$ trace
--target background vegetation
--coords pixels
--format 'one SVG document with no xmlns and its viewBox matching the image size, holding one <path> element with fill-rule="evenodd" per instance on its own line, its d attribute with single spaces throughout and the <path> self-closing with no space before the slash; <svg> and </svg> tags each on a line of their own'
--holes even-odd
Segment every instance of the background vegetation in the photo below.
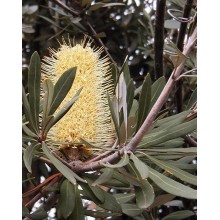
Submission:
<svg viewBox="0 0 220 220">
<path fill-rule="evenodd" d="M 48 150 L 46 143 L 41 144 L 37 138 L 33 141 L 33 135 L 29 125 L 23 127 L 24 134 L 23 143 L 23 214 L 24 219 L 84 219 L 83 215 L 103 219 L 109 217 L 113 219 L 196 219 L 196 195 L 195 191 L 196 183 L 196 86 L 196 50 L 195 37 L 197 21 L 196 16 L 196 1 L 191 0 L 125 1 L 91 1 L 87 0 L 69 1 L 27 1 L 23 0 L 22 21 L 23 77 L 24 94 L 30 92 L 30 84 L 27 79 L 32 75 L 30 63 L 36 63 L 39 59 L 37 54 L 32 55 L 36 50 L 41 58 L 48 54 L 48 48 L 59 48 L 57 40 L 61 41 L 61 37 L 80 39 L 86 34 L 92 37 L 96 46 L 103 46 L 105 50 L 102 54 L 109 56 L 112 62 L 112 74 L 117 78 L 123 75 L 125 79 L 127 94 L 133 94 L 131 107 L 128 111 L 128 118 L 122 117 L 119 128 L 118 137 L 135 154 L 123 152 L 122 159 L 113 166 L 100 167 L 96 172 L 90 174 L 83 172 L 78 176 L 78 171 L 73 169 L 77 185 L 71 184 L 72 174 L 61 171 L 62 166 Z M 161 109 L 157 110 L 157 124 L 143 137 L 138 139 L 138 145 L 141 150 L 136 149 L 131 144 L 144 122 L 143 118 L 149 117 L 155 122 L 155 118 L 151 117 L 151 111 L 160 94 L 168 94 L 165 98 L 160 99 Z M 131 136 L 124 140 L 122 124 L 131 117 L 135 118 L 136 130 L 131 132 Z M 24 103 L 24 125 L 28 118 L 28 114 Z M 123 175 L 127 177 L 128 182 L 121 179 Z M 170 76 L 174 76 L 175 80 L 168 81 Z M 169 89 L 162 92 L 164 87 Z M 26 102 L 31 102 L 30 97 Z M 119 116 L 122 112 L 116 112 Z M 87 183 L 82 182 L 83 178 Z M 129 197 L 124 197 L 125 193 Z M 28 146 L 29 141 L 32 145 Z"/>
</svg>

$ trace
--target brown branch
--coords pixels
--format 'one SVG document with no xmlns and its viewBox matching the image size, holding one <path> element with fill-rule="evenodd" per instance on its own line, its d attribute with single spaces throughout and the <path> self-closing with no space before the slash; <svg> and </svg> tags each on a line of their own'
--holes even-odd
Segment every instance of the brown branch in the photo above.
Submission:
<svg viewBox="0 0 220 220">
<path fill-rule="evenodd" d="M 163 56 L 164 38 L 164 19 L 166 3 L 166 0 L 157 0 L 156 15 L 155 24 L 155 28 L 154 47 L 154 65 L 155 79 L 158 79 L 159 77 L 163 76 Z"/>
<path fill-rule="evenodd" d="M 180 26 L 180 27 L 177 39 L 177 48 L 181 51 L 183 50 L 184 40 L 187 28 L 188 22 L 182 22 Z M 176 85 L 177 89 L 176 94 L 177 112 L 181 112 L 183 108 L 183 101 L 182 86 L 182 82 L 183 81 L 179 80 Z M 182 17 L 187 19 L 189 18 L 193 3 L 193 0 L 187 0 L 187 1 L 184 8 L 183 15 Z"/>
<path fill-rule="evenodd" d="M 55 184 L 59 179 L 59 177 L 57 177 L 55 178 L 40 192 L 32 199 L 27 203 L 26 202 L 25 207 L 30 208 L 34 205 L 34 203 L 38 201 L 43 195 L 47 193 L 48 189 L 47 191 L 47 188 Z"/>
<path fill-rule="evenodd" d="M 39 161 L 40 160 L 46 163 L 51 164 L 53 163 L 48 159 L 43 157 L 39 157 Z"/>
<path fill-rule="evenodd" d="M 38 190 L 40 190 L 40 188 L 44 187 L 47 183 L 51 181 L 55 178 L 62 175 L 61 173 L 56 173 L 58 174 L 55 174 L 49 177 L 43 182 L 39 184 L 39 185 L 32 189 L 24 193 L 23 194 L 22 196 L 23 198 L 28 196 L 32 194 Z"/>
<path fill-rule="evenodd" d="M 192 146 L 195 147 L 197 147 L 197 143 L 191 136 L 187 135 L 186 135 L 184 139 L 186 139 L 184 140 Z"/>
<path fill-rule="evenodd" d="M 128 145 L 111 155 L 105 158 L 100 161 L 98 161 L 88 164 L 84 164 L 82 163 L 72 168 L 75 172 L 81 172 L 94 170 L 99 169 L 103 167 L 100 162 L 105 163 L 112 163 L 118 160 L 123 153 L 131 151 L 134 152 L 142 139 L 151 126 L 156 117 L 158 113 L 161 109 L 164 104 L 167 100 L 175 85 L 177 81 L 176 79 L 179 77 L 183 70 L 186 60 L 183 60 L 181 64 L 174 70 L 169 79 L 167 83 L 159 97 L 142 125 L 138 131 L 128 144 Z M 197 30 L 196 27 L 183 52 L 184 56 L 188 56 L 195 44 L 197 39 Z"/>
</svg>

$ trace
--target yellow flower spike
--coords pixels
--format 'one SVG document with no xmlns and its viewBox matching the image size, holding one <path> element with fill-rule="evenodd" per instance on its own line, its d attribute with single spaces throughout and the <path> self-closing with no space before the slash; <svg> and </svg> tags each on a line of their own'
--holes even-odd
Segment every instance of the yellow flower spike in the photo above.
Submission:
<svg viewBox="0 0 220 220">
<path fill-rule="evenodd" d="M 111 115 L 108 104 L 107 93 L 112 96 L 113 90 L 113 85 L 110 74 L 110 63 L 108 57 L 101 58 L 102 48 L 98 49 L 90 46 L 92 42 L 90 38 L 85 37 L 81 44 L 71 43 L 66 43 L 63 39 L 63 44 L 60 44 L 60 47 L 57 51 L 50 48 L 50 57 L 44 57 L 42 67 L 42 71 L 46 78 L 50 78 L 55 83 L 62 74 L 71 67 L 77 67 L 76 76 L 72 87 L 57 111 L 69 100 L 70 100 L 77 91 L 83 86 L 83 89 L 78 100 L 75 103 L 66 115 L 54 126 L 51 132 L 51 138 L 59 142 L 68 142 L 72 143 L 76 142 L 80 142 L 80 137 L 92 143 L 99 144 L 105 144 L 113 141 L 114 131 L 111 119 Z M 85 148 L 85 154 L 89 150 Z"/>
</svg>

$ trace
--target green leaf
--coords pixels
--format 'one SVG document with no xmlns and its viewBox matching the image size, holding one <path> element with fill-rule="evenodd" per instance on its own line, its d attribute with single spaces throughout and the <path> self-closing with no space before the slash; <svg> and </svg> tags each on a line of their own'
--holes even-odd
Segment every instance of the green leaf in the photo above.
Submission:
<svg viewBox="0 0 220 220">
<path fill-rule="evenodd" d="M 113 177 L 113 178 L 124 184 L 125 186 L 129 186 L 129 181 L 125 178 L 124 177 L 121 173 L 117 172 L 114 168 Z"/>
<path fill-rule="evenodd" d="M 120 128 L 120 131 L 121 143 L 126 143 L 126 137 L 128 141 L 131 136 L 132 138 L 133 133 L 134 134 L 136 122 L 136 118 L 132 116 L 131 115 L 128 119 L 127 132 L 127 138 L 126 136 L 125 127 L 125 123 L 123 122 Z"/>
<path fill-rule="evenodd" d="M 132 153 L 131 153 L 130 157 L 132 161 L 133 161 L 136 168 L 140 174 L 140 175 L 142 179 L 146 179 L 148 177 L 149 171 L 148 166 L 138 158 Z"/>
<path fill-rule="evenodd" d="M 44 123 L 44 127 L 42 127 L 42 132 L 43 136 L 46 136 L 48 132 L 53 125 L 54 123 L 54 119 L 55 119 L 53 115 L 52 115 L 48 116 L 48 117 L 43 120 L 45 120 Z"/>
<path fill-rule="evenodd" d="M 183 170 L 187 170 L 194 171 L 197 169 L 197 165 L 196 164 L 192 164 L 184 163 L 177 161 L 167 161 L 167 163 L 174 166 L 179 168 Z"/>
<path fill-rule="evenodd" d="M 176 196 L 171 194 L 162 194 L 164 195 L 160 195 L 155 198 L 154 201 L 150 207 L 150 209 L 155 208 L 153 207 L 158 207 L 174 199 Z"/>
<path fill-rule="evenodd" d="M 104 195 L 103 191 L 104 192 L 99 186 L 92 186 L 92 182 L 89 178 L 85 178 L 89 187 L 92 191 L 98 200 L 102 203 L 103 203 L 105 199 Z"/>
<path fill-rule="evenodd" d="M 184 142 L 185 143 L 184 139 L 180 137 L 181 138 L 176 138 L 162 143 L 155 146 L 158 146 L 166 148 L 176 148 L 182 146 L 183 146 Z"/>
<path fill-rule="evenodd" d="M 193 92 L 188 102 L 186 109 L 189 109 L 193 107 L 197 101 L 197 87 Z"/>
<path fill-rule="evenodd" d="M 147 75 L 143 83 L 143 84 L 139 100 L 138 114 L 137 121 L 136 132 L 140 128 L 147 116 L 150 109 L 151 97 L 151 81 L 150 74 L 147 74 Z"/>
<path fill-rule="evenodd" d="M 80 88 L 77 92 L 72 99 L 69 100 L 55 116 L 54 118 L 54 122 L 53 122 L 52 126 L 56 124 L 69 110 L 73 105 L 77 99 L 78 99 L 83 88 Z"/>
<path fill-rule="evenodd" d="M 78 185 L 74 185 L 74 187 L 67 179 L 65 180 L 64 180 L 60 188 L 60 195 L 59 199 L 60 209 L 61 215 L 66 219 L 70 216 L 73 211 L 73 210 L 75 206 L 76 188 L 74 188 Z"/>
<path fill-rule="evenodd" d="M 124 6 L 124 4 L 122 3 L 104 3 L 98 2 L 92 5 L 91 6 L 89 9 L 91 11 L 97 10 L 98 9 L 102 7 L 106 7 L 119 6 Z"/>
<path fill-rule="evenodd" d="M 171 152 L 186 153 L 196 153 L 197 151 L 197 147 L 189 147 L 187 148 L 170 148 L 166 149 L 162 148 L 163 149 L 159 148 L 155 148 L 149 149 L 151 148 L 146 149 L 149 151 L 160 152 Z"/>
<path fill-rule="evenodd" d="M 122 210 L 123 213 L 129 216 L 134 217 L 139 215 L 143 212 L 139 207 L 138 209 L 137 205 L 133 204 L 121 204 Z"/>
<path fill-rule="evenodd" d="M 116 164 L 112 164 L 114 165 L 107 163 L 109 164 L 106 164 L 102 162 L 101 163 L 103 166 L 111 168 L 117 168 L 122 167 L 128 164 L 129 162 L 129 157 L 127 153 L 125 152 L 122 157 L 121 160 Z"/>
<path fill-rule="evenodd" d="M 192 199 L 196 199 L 197 197 L 197 191 L 176 181 L 175 181 L 168 177 L 160 173 L 153 169 L 149 168 L 149 176 L 155 183 L 157 185 L 162 189 L 167 192 L 172 194 L 178 196 L 185 198 Z"/>
<path fill-rule="evenodd" d="M 195 130 L 196 130 L 197 126 L 197 119 L 193 119 L 193 120 L 174 126 L 173 127 L 166 130 L 165 128 L 164 130 L 157 132 L 153 133 L 153 132 L 145 136 L 142 140 L 138 147 L 139 148 L 145 147 L 143 148 L 145 148 L 149 146 L 154 146 L 162 143 L 176 138 L 181 137 L 190 133 Z"/>
<path fill-rule="evenodd" d="M 138 101 L 135 99 L 134 98 L 133 103 L 130 111 L 130 115 L 129 113 L 130 117 L 134 117 L 136 122 L 137 120 L 137 116 L 136 118 L 137 114 L 138 106 Z"/>
<path fill-rule="evenodd" d="M 50 110 L 49 115 L 50 113 L 50 115 L 54 113 L 64 99 L 72 86 L 73 82 L 75 78 L 76 72 L 76 67 L 73 67 L 64 72 L 58 80 L 54 87 L 54 94 Z"/>
<path fill-rule="evenodd" d="M 122 107 L 123 110 L 123 115 L 125 126 L 125 139 L 127 139 L 127 89 L 125 80 L 124 75 L 124 73 L 122 72 L 119 77 L 118 83 L 116 87 L 116 91 L 115 91 L 118 102 L 118 111 L 119 113 Z M 121 125 L 122 121 L 121 120 L 119 124 Z"/>
<path fill-rule="evenodd" d="M 162 160 L 175 160 L 179 159 L 183 157 L 183 154 L 159 154 L 157 153 L 153 156 L 156 158 Z"/>
<path fill-rule="evenodd" d="M 180 22 L 175 20 L 165 20 L 164 25 L 165 28 L 170 29 L 179 29 L 180 25 Z"/>
<path fill-rule="evenodd" d="M 169 173 L 175 176 L 183 181 L 187 182 L 194 185 L 197 185 L 197 177 L 191 174 L 176 167 L 163 161 L 155 159 L 155 158 L 148 155 L 146 155 L 150 160 L 163 169 Z"/>
<path fill-rule="evenodd" d="M 110 211 L 119 213 L 121 212 L 121 208 L 119 204 L 114 197 L 100 188 L 96 187 L 92 187 L 91 184 L 80 183 L 80 185 L 82 188 L 83 189 L 81 193 L 86 196 L 86 198 L 92 201 L 97 205 L 105 209 Z M 91 183 L 92 181 L 87 178 L 86 179 L 87 181 Z M 96 192 L 96 196 L 95 194 Z"/>
<path fill-rule="evenodd" d="M 40 145 L 40 143 L 34 143 L 36 144 L 31 144 L 29 147 L 28 145 L 24 151 L 24 153 L 23 157 L 24 163 L 27 169 L 30 173 L 32 172 L 31 168 L 32 162 L 32 160 L 34 156 L 34 154 L 36 150 Z"/>
<path fill-rule="evenodd" d="M 56 12 L 61 15 L 66 16 L 64 17 L 69 17 L 71 16 L 66 13 L 61 9 L 57 7 L 53 7 L 49 6 L 51 7 L 44 7 L 47 8 Z"/>
<path fill-rule="evenodd" d="M 47 117 L 49 116 L 49 112 L 51 104 L 53 98 L 54 88 L 52 81 L 50 79 L 46 79 L 45 81 L 44 79 L 43 85 L 43 89 L 45 93 L 44 95 L 43 102 L 43 109 L 42 126 L 42 130 L 44 130 L 46 122 Z"/>
<path fill-rule="evenodd" d="M 101 171 L 104 172 L 96 179 L 97 180 L 93 182 L 92 186 L 100 185 L 100 184 L 104 183 L 112 178 L 113 173 L 113 169 L 109 168 L 105 168 Z"/>
<path fill-rule="evenodd" d="M 104 218 L 116 216 L 121 216 L 121 213 L 113 213 L 108 211 L 102 210 L 99 211 L 85 210 L 85 215 L 90 216 L 96 218 Z"/>
<path fill-rule="evenodd" d="M 142 181 L 140 177 L 139 173 L 132 163 L 133 162 L 129 162 L 129 164 L 125 167 L 127 168 L 129 172 L 125 171 L 127 170 L 123 168 L 118 168 L 118 170 L 129 183 L 135 186 L 141 186 L 141 181 Z"/>
<path fill-rule="evenodd" d="M 40 15 L 39 16 L 39 17 L 45 20 L 56 27 L 61 28 L 59 29 L 64 29 L 58 25 L 59 24 L 53 21 L 55 20 L 50 19 L 47 17 Z"/>
<path fill-rule="evenodd" d="M 184 111 L 180 113 L 170 116 L 157 120 L 156 125 L 157 126 L 162 126 L 167 127 L 170 123 L 174 124 L 178 124 L 177 123 L 179 120 L 181 117 L 181 122 L 182 122 L 186 119 L 187 115 L 191 113 L 191 110 L 187 110 L 189 111 Z M 177 122 L 176 121 L 177 119 Z"/>
<path fill-rule="evenodd" d="M 161 77 L 152 84 L 151 91 L 152 96 L 151 99 L 150 109 L 151 109 L 157 100 L 161 93 L 163 89 L 166 84 L 166 80 L 164 76 Z"/>
<path fill-rule="evenodd" d="M 185 3 L 185 0 L 169 0 L 170 2 L 182 8 L 183 9 L 185 5 L 186 1 Z"/>
<path fill-rule="evenodd" d="M 164 220 L 179 220 L 188 218 L 194 215 L 195 215 L 195 213 L 189 210 L 182 210 L 184 211 L 179 211 L 173 212 L 161 219 Z"/>
<path fill-rule="evenodd" d="M 26 216 L 31 219 L 34 220 L 40 220 L 44 219 L 48 217 L 47 212 L 42 208 L 41 208 L 37 210 L 31 214 L 27 214 Z"/>
<path fill-rule="evenodd" d="M 28 74 L 28 84 L 29 100 L 30 108 L 32 115 L 33 120 L 35 129 L 37 131 L 39 131 L 39 108 L 40 94 L 40 90 L 41 72 L 41 65 L 40 58 L 37 52 L 35 51 L 32 55 L 30 61 L 29 69 Z"/>
<path fill-rule="evenodd" d="M 122 74 L 123 72 L 126 84 L 127 85 L 128 85 L 131 79 L 130 75 L 130 71 L 128 63 L 128 57 L 127 55 L 122 66 L 121 71 L 120 69 L 120 74 Z"/>
<path fill-rule="evenodd" d="M 117 194 L 112 195 L 116 198 L 116 199 L 119 204 L 126 203 L 130 201 L 134 198 L 135 198 L 135 194 L 133 193 L 119 193 Z"/>
<path fill-rule="evenodd" d="M 111 100 L 109 95 L 107 93 L 109 107 L 110 109 L 111 114 L 114 124 L 114 125 L 118 139 L 120 140 L 120 134 L 119 125 L 117 117 L 118 112 L 115 112 L 115 110 L 113 104 L 113 100 Z"/>
<path fill-rule="evenodd" d="M 82 182 L 86 182 L 85 180 L 80 177 L 76 174 L 69 168 L 56 158 L 50 151 L 45 142 L 42 142 L 42 147 L 43 151 L 45 154 L 51 161 L 56 168 L 73 184 L 76 184 L 76 179 Z"/>
<path fill-rule="evenodd" d="M 85 198 L 92 201 L 97 204 L 98 203 L 100 203 L 99 199 L 98 199 L 91 189 L 87 183 L 80 183 L 80 185 L 82 189 L 81 193 L 85 196 Z"/>
<path fill-rule="evenodd" d="M 173 126 L 178 125 L 182 123 L 186 120 L 187 115 L 190 114 L 191 111 L 186 111 L 182 112 L 178 114 L 171 116 L 158 120 L 155 124 L 155 126 L 159 126 L 158 128 L 154 128 L 152 132 L 159 131 L 164 130 L 162 129 L 167 129 L 171 127 L 175 127 Z"/>
<path fill-rule="evenodd" d="M 136 198 L 136 202 L 138 207 L 142 209 L 146 209 L 147 208 L 153 203 L 155 195 L 154 192 L 154 190 L 150 183 L 146 180 L 146 179 L 142 181 L 142 185 L 140 186 L 134 186 Z"/>
<path fill-rule="evenodd" d="M 121 210 L 121 206 L 117 201 L 114 196 L 113 197 L 110 193 L 103 191 L 104 199 L 104 203 L 100 204 L 97 205 L 105 209 L 113 212 L 119 213 L 123 210 Z"/>
<path fill-rule="evenodd" d="M 187 59 L 187 58 L 178 48 L 175 43 L 174 44 L 171 40 L 167 39 L 166 41 L 165 48 L 169 49 L 164 51 L 169 55 L 169 58 L 173 64 L 174 68 L 177 68 L 181 63 Z"/>
<path fill-rule="evenodd" d="M 36 131 L 35 126 L 33 120 L 32 114 L 30 108 L 29 102 L 27 97 L 25 91 L 24 87 L 22 85 L 22 99 L 25 115 L 26 119 L 29 123 L 29 125 L 30 129 L 36 133 L 37 133 L 37 129 Z"/>
<path fill-rule="evenodd" d="M 135 98 L 139 93 L 140 95 L 143 85 L 144 84 L 141 85 L 137 88 L 135 89 L 134 96 Z"/>
<path fill-rule="evenodd" d="M 22 124 L 22 128 L 25 133 L 29 136 L 35 138 L 39 137 L 34 133 L 24 124 Z"/>
<path fill-rule="evenodd" d="M 134 98 L 134 92 L 135 88 L 134 85 L 134 81 L 131 79 L 128 84 L 127 87 L 127 100 L 126 98 L 127 102 L 127 111 L 128 117 L 131 110 Z"/>
<path fill-rule="evenodd" d="M 78 187 L 77 185 L 74 186 L 75 194 L 75 206 L 73 211 L 70 217 L 70 219 L 84 220 L 85 219 L 84 216 L 84 209 L 81 197 L 79 192 Z"/>
</svg>

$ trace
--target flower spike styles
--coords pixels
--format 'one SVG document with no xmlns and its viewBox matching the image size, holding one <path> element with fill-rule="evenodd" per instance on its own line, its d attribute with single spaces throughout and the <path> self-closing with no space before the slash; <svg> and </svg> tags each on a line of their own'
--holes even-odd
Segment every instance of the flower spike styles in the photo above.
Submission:
<svg viewBox="0 0 220 220">
<path fill-rule="evenodd" d="M 108 104 L 107 93 L 111 96 L 113 92 L 113 85 L 110 74 L 110 63 L 108 57 L 101 58 L 102 48 L 97 48 L 91 47 L 92 40 L 86 36 L 80 44 L 75 43 L 71 44 L 70 39 L 68 43 L 63 40 L 63 42 L 58 50 L 50 49 L 50 57 L 44 57 L 42 67 L 42 71 L 46 79 L 49 78 L 55 83 L 62 74 L 71 67 L 76 67 L 77 70 L 74 82 L 69 92 L 59 107 L 57 111 L 69 100 L 73 97 L 73 96 L 81 87 L 83 88 L 79 98 L 69 111 L 53 128 L 50 135 L 53 140 L 60 142 L 70 142 L 68 143 L 80 142 L 80 137 L 94 144 L 105 144 L 113 141 L 114 131 L 111 119 L 111 115 Z"/>
</svg>

